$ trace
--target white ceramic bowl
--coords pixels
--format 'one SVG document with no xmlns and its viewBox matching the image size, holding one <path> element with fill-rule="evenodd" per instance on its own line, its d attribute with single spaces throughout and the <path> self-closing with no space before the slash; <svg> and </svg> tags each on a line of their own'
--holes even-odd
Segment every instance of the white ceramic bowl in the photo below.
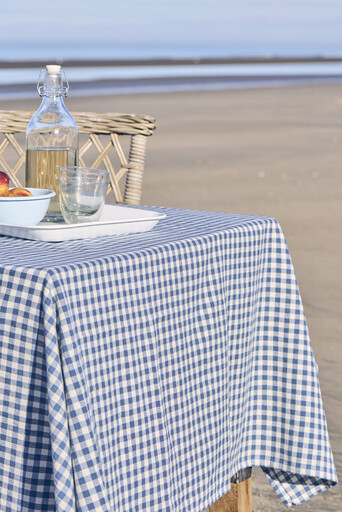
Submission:
<svg viewBox="0 0 342 512">
<path fill-rule="evenodd" d="M 32 196 L 20 197 L 0 197 L 0 223 L 3 224 L 30 226 L 38 224 L 44 217 L 48 209 L 51 198 L 56 195 L 54 191 L 46 189 L 28 188 L 28 189 L 32 194 Z"/>
</svg>

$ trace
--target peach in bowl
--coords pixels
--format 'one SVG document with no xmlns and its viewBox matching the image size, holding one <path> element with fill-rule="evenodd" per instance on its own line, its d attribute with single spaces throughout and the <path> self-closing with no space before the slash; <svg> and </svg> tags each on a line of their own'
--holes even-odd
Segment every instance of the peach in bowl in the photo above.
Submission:
<svg viewBox="0 0 342 512">
<path fill-rule="evenodd" d="M 0 224 L 20 225 L 31 226 L 38 224 L 44 217 L 48 209 L 51 197 L 55 196 L 55 192 L 47 189 L 31 188 L 9 188 L 9 178 L 7 181 L 7 174 L 0 170 Z"/>
</svg>

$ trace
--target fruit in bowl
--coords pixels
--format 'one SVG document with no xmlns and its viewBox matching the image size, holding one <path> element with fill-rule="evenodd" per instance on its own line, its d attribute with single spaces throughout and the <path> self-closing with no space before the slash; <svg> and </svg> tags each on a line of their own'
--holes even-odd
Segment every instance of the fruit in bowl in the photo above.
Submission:
<svg viewBox="0 0 342 512">
<path fill-rule="evenodd" d="M 20 187 L 9 189 L 10 178 L 9 177 L 4 171 L 0 171 L 0 197 L 28 197 L 32 196 L 32 194 L 28 189 Z"/>
<path fill-rule="evenodd" d="M 27 189 L 19 187 L 11 189 L 10 188 L 7 194 L 6 197 L 32 197 L 32 193 Z"/>
<path fill-rule="evenodd" d="M 13 225 L 32 226 L 37 224 L 42 221 L 48 209 L 51 197 L 55 196 L 55 192 L 47 189 L 29 188 L 28 189 L 20 187 L 9 189 L 9 179 L 6 173 L 0 170 L 0 223 L 3 224 Z"/>
<path fill-rule="evenodd" d="M 6 196 L 9 190 L 9 184 L 10 180 L 9 177 L 5 172 L 1 171 L 0 172 L 0 196 Z"/>
</svg>

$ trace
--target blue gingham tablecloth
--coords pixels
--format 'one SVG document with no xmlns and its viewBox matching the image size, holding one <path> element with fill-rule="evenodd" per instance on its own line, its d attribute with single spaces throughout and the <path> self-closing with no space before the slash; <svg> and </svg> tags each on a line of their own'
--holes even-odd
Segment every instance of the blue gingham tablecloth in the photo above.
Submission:
<svg viewBox="0 0 342 512">
<path fill-rule="evenodd" d="M 147 233 L 50 244 L 0 236 L 1 295 L 0 336 L 0 512 L 50 511 L 105 512 L 200 512 L 230 489 L 230 479 L 238 470 L 251 466 L 261 466 L 280 498 L 288 505 L 298 504 L 333 485 L 337 480 L 325 421 L 315 363 L 298 288 L 284 237 L 276 220 L 269 218 L 167 209 L 162 209 L 168 217 Z"/>
</svg>

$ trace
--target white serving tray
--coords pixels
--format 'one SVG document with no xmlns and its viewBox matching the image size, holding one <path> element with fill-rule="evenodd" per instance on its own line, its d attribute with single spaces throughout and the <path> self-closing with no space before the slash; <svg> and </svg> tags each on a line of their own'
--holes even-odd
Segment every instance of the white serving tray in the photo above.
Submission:
<svg viewBox="0 0 342 512">
<path fill-rule="evenodd" d="M 0 234 L 10 236 L 33 240 L 51 242 L 58 242 L 77 239 L 83 239 L 107 236 L 144 232 L 151 230 L 160 220 L 166 217 L 166 215 L 153 211 L 110 204 L 105 204 L 101 217 L 98 221 L 84 223 L 72 224 L 61 223 L 57 224 L 42 222 L 35 226 L 0 224 Z"/>
</svg>

